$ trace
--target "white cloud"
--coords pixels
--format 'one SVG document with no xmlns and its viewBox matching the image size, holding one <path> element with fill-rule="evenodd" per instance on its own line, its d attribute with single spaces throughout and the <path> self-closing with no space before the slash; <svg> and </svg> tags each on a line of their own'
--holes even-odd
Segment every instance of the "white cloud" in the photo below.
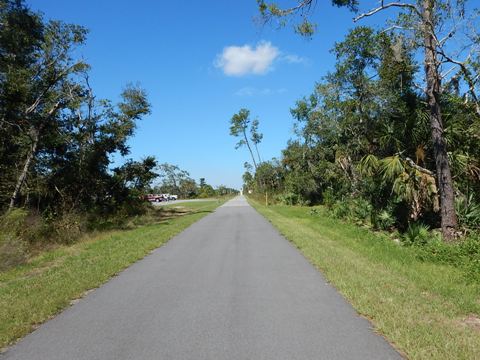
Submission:
<svg viewBox="0 0 480 360">
<path fill-rule="evenodd" d="M 274 89 L 268 88 L 264 88 L 260 89 L 252 87 L 245 87 L 240 89 L 234 94 L 237 96 L 242 96 L 246 97 L 255 96 L 265 96 L 269 95 L 282 94 L 288 91 L 284 88 Z"/>
<path fill-rule="evenodd" d="M 261 41 L 254 49 L 250 45 L 238 46 L 229 46 L 224 48 L 222 54 L 219 54 L 215 62 L 215 66 L 222 69 L 224 73 L 229 76 L 241 76 L 249 74 L 264 74 L 272 69 L 272 64 L 276 58 L 280 55 L 280 50 L 269 42 Z"/>
<path fill-rule="evenodd" d="M 304 64 L 308 63 L 308 59 L 294 54 L 290 54 L 283 56 L 282 59 L 291 64 Z"/>
</svg>

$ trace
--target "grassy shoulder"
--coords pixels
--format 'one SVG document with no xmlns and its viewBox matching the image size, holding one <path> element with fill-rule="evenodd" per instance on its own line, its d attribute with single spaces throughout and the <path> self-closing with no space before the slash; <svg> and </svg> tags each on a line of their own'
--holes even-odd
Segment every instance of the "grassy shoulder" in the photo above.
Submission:
<svg viewBox="0 0 480 360">
<path fill-rule="evenodd" d="M 419 260 L 413 249 L 396 244 L 388 237 L 357 226 L 327 217 L 324 210 L 320 207 L 313 213 L 311 208 L 275 205 L 267 207 L 255 201 L 250 202 L 263 215 L 317 267 L 354 307 L 358 312 L 372 321 L 376 330 L 384 336 L 409 358 L 416 359 L 475 359 L 480 353 L 480 283 L 467 280 L 461 270 L 447 264 L 441 264 Z"/>
<path fill-rule="evenodd" d="M 88 290 L 99 286 L 124 269 L 167 241 L 171 238 L 221 205 L 225 201 L 213 200 L 168 205 L 162 210 L 162 214 L 155 223 L 127 230 L 119 230 L 87 235 L 80 241 L 70 246 L 60 246 L 42 253 L 31 259 L 25 264 L 0 273 L 0 350 L 31 331 L 39 324 L 50 318 L 69 305 L 71 301 L 80 297 Z M 143 221 L 152 222 L 151 218 Z"/>
</svg>

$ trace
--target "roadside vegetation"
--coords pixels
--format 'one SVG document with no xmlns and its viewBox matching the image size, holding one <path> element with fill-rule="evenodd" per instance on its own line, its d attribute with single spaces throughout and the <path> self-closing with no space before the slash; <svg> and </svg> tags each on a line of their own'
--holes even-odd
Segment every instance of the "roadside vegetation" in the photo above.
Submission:
<svg viewBox="0 0 480 360">
<path fill-rule="evenodd" d="M 72 300 L 82 297 L 86 291 L 97 287 L 133 263 L 142 258 L 180 232 L 218 207 L 225 200 L 212 200 L 168 205 L 152 210 L 147 215 L 130 218 L 122 230 L 113 230 L 91 233 L 84 235 L 71 244 L 58 245 L 49 250 L 44 250 L 21 265 L 0 273 L 0 349 L 8 345 L 33 330 L 38 325 L 52 317 L 70 304 Z"/>
<path fill-rule="evenodd" d="M 361 197 L 371 203 L 374 221 L 380 211 L 390 212 L 402 227 L 413 221 L 440 228 L 445 241 L 454 241 L 459 235 L 459 212 L 477 212 L 474 226 L 478 227 L 480 172 L 480 82 L 479 13 L 474 1 L 430 0 L 382 1 L 375 7 L 363 0 L 330 0 L 331 5 L 350 10 L 354 15 L 353 21 L 358 24 L 366 18 L 381 19 L 376 28 L 358 25 L 350 30 L 343 41 L 336 43 L 332 51 L 336 58 L 335 68 L 317 83 L 312 94 L 298 101 L 291 112 L 296 121 L 297 139 L 290 141 L 283 153 L 283 165 L 286 169 L 284 182 L 288 201 L 318 202 L 327 196 L 343 201 L 344 197 Z M 294 1 L 291 7 L 276 1 L 257 0 L 261 17 L 266 23 L 275 22 L 282 26 L 293 24 L 296 33 L 311 39 L 316 32 L 315 13 L 318 9 L 316 0 Z M 256 182 L 265 188 L 279 186 L 276 176 Z M 265 164 L 266 170 L 277 167 L 276 161 Z"/>
<path fill-rule="evenodd" d="M 244 192 L 267 203 L 291 205 L 323 205 L 329 216 L 350 221 L 358 226 L 386 232 L 421 257 L 431 257 L 464 269 L 472 281 L 479 281 L 480 262 L 480 105 L 478 98 L 480 87 L 480 50 L 478 46 L 480 18 L 472 3 L 441 0 L 382 2 L 378 8 L 361 11 L 362 1 L 332 1 L 332 5 L 349 8 L 355 15 L 355 23 L 389 9 L 390 19 L 376 28 L 356 25 L 331 50 L 336 59 L 335 67 L 315 84 L 312 93 L 298 100 L 290 110 L 293 119 L 295 135 L 286 145 L 279 157 L 266 161 L 254 156 L 253 146 L 258 125 L 250 116 L 248 109 L 242 109 L 231 117 L 231 135 L 241 138 L 237 147 L 247 145 L 253 166 L 245 163 Z M 315 35 L 315 0 L 293 1 L 294 6 L 285 9 L 279 2 L 258 0 L 260 14 L 265 23 L 293 24 L 296 32 L 309 38 Z"/>
<path fill-rule="evenodd" d="M 466 259 L 478 250 L 479 239 L 471 239 L 461 244 L 446 244 L 439 240 L 424 250 L 394 241 L 389 233 L 378 232 L 332 217 L 330 212 L 323 207 L 275 205 L 266 206 L 258 201 L 251 201 L 258 211 L 271 221 L 274 226 L 305 255 L 308 260 L 322 272 L 331 284 L 337 288 L 359 313 L 373 322 L 376 331 L 382 334 L 398 349 L 410 359 L 476 359 L 480 351 L 480 282 L 474 280 Z"/>
<path fill-rule="evenodd" d="M 290 110 L 294 123 L 295 136 L 286 145 L 279 158 L 263 161 L 254 156 L 253 145 L 258 126 L 251 118 L 248 109 L 242 109 L 231 117 L 231 135 L 241 138 L 238 146 L 247 145 L 253 165 L 245 163 L 244 189 L 258 210 L 272 222 L 327 278 L 361 314 L 372 320 L 377 330 L 411 359 L 476 359 L 480 353 L 480 106 L 478 98 L 480 90 L 480 50 L 478 46 L 480 17 L 472 2 L 440 0 L 380 2 L 376 8 L 362 10 L 363 1 L 332 0 L 331 5 L 346 7 L 355 14 L 355 23 L 384 12 L 389 19 L 375 27 L 356 25 L 331 50 L 336 59 L 335 66 L 313 86 L 312 93 L 298 100 Z M 260 16 L 266 24 L 293 25 L 296 33 L 310 38 L 316 34 L 315 13 L 321 9 L 315 0 L 293 1 L 289 8 L 282 2 L 258 0 Z"/>
<path fill-rule="evenodd" d="M 22 263 L 45 249 L 64 244 L 70 245 L 92 231 L 124 228 L 138 219 L 150 216 L 153 211 L 145 199 L 145 195 L 157 192 L 174 194 L 182 198 L 225 196 L 236 192 L 224 186 L 215 189 L 202 178 L 199 185 L 185 171 L 174 165 L 160 164 L 152 155 L 138 160 L 130 159 L 128 141 L 134 136 L 137 125 L 151 111 L 147 93 L 138 85 L 127 84 L 121 92 L 117 103 L 98 97 L 91 85 L 89 74 L 90 66 L 82 59 L 78 59 L 78 48 L 86 43 L 88 31 L 84 27 L 55 20 L 47 20 L 43 14 L 33 12 L 23 0 L 0 0 L 0 246 L 0 272 Z M 121 161 L 112 162 L 114 156 Z"/>
</svg>

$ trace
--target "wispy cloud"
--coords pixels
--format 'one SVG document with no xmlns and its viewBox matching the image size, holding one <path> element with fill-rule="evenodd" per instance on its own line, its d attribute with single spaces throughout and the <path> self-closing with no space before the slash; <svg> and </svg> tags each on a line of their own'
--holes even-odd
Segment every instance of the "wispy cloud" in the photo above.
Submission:
<svg viewBox="0 0 480 360">
<path fill-rule="evenodd" d="M 288 54 L 283 56 L 282 55 L 282 60 L 286 61 L 287 63 L 294 64 L 308 64 L 310 59 L 293 54 Z"/>
<path fill-rule="evenodd" d="M 253 87 L 244 87 L 235 92 L 235 95 L 238 96 L 248 97 L 255 96 L 264 96 L 280 94 L 287 92 L 287 89 L 283 88 L 276 89 L 266 88 L 261 88 L 261 89 Z"/>
<path fill-rule="evenodd" d="M 241 76 L 249 74 L 261 75 L 266 73 L 272 69 L 272 64 L 276 60 L 280 54 L 280 50 L 269 42 L 263 41 L 253 47 L 249 45 L 237 46 L 229 46 L 224 48 L 222 53 L 218 55 L 215 63 L 215 67 L 222 69 L 225 75 L 232 76 Z"/>
</svg>

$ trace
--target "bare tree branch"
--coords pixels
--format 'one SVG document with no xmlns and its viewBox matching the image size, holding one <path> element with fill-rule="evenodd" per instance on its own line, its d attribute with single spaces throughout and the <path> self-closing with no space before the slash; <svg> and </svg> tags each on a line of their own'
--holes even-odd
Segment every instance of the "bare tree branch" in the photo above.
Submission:
<svg viewBox="0 0 480 360">
<path fill-rule="evenodd" d="M 378 7 L 368 12 L 361 14 L 353 19 L 354 22 L 356 22 L 363 18 L 371 16 L 381 11 L 392 7 L 407 8 L 411 9 L 420 17 L 422 17 L 422 15 L 418 8 L 415 5 L 407 3 L 395 2 L 390 3 L 386 4 L 383 4 L 383 0 L 381 6 Z"/>
<path fill-rule="evenodd" d="M 407 157 L 406 156 L 405 160 L 411 167 L 421 172 L 431 176 L 435 176 L 435 173 L 431 171 L 416 164 L 411 158 Z"/>
<path fill-rule="evenodd" d="M 448 62 L 457 65 L 460 69 L 469 87 L 469 92 L 472 97 L 472 99 L 475 104 L 477 114 L 480 115 L 480 104 L 477 95 L 475 91 L 475 85 L 477 78 L 478 80 L 478 75 L 472 78 L 469 70 L 466 65 L 471 57 L 471 54 L 469 54 L 464 62 L 454 59 L 445 53 L 441 47 L 437 49 L 438 54 L 444 58 Z"/>
</svg>

